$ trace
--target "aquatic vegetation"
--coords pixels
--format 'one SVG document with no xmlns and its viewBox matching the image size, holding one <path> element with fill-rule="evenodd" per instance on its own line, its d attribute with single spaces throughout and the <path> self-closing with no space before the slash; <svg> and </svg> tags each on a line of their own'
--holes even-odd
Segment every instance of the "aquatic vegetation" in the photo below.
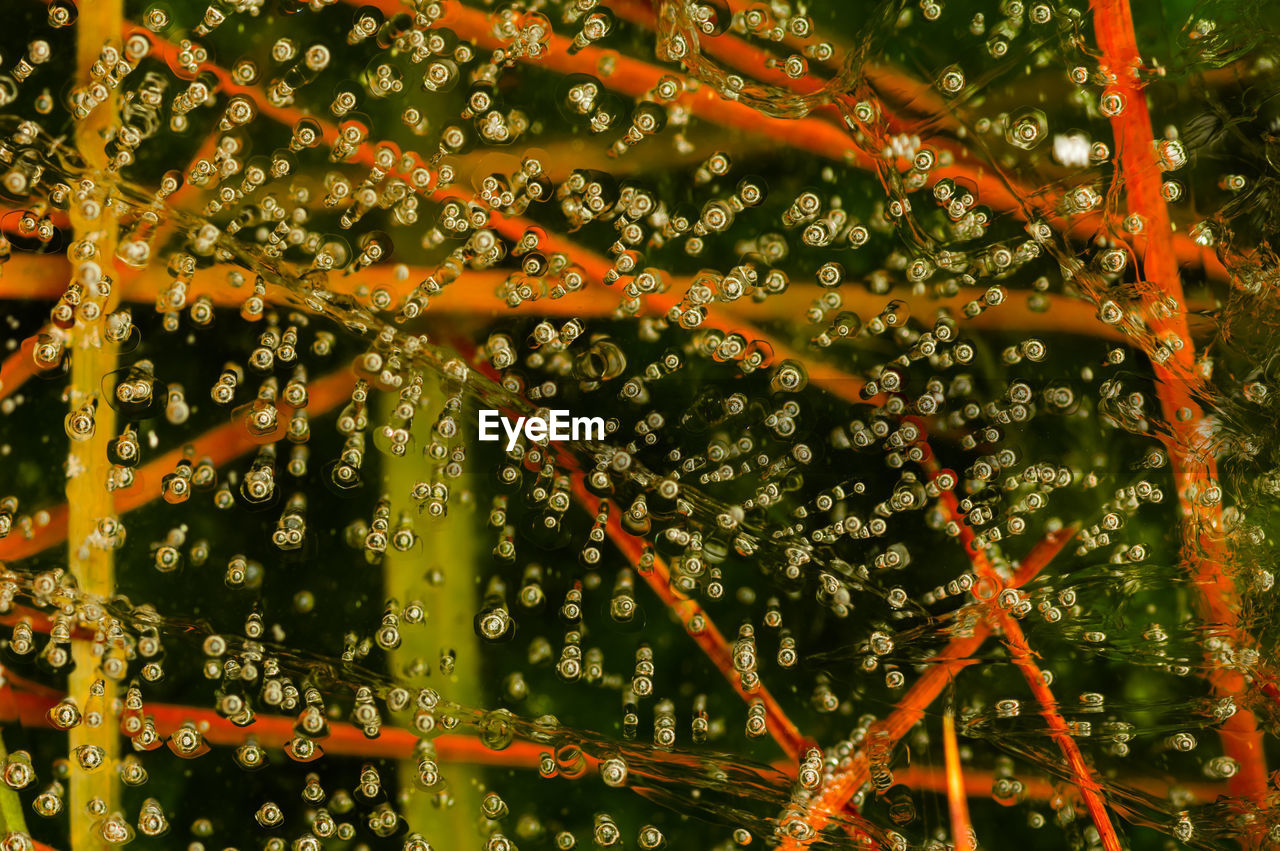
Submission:
<svg viewBox="0 0 1280 851">
<path fill-rule="evenodd" d="M 1280 846 L 1275 736 L 1280 717 L 1274 551 L 1280 479 L 1276 384 L 1280 122 L 1275 105 L 1280 11 L 1245 0 L 891 0 L 607 0 L 135 3 L 18 3 L 0 42 L 0 288 L 6 327 L 0 377 L 0 848 L 554 848 L 1258 848 Z M 560 440 L 553 428 L 566 417 L 603 421 Z M 508 418 L 523 425 L 489 441 L 477 429 Z"/>
</svg>

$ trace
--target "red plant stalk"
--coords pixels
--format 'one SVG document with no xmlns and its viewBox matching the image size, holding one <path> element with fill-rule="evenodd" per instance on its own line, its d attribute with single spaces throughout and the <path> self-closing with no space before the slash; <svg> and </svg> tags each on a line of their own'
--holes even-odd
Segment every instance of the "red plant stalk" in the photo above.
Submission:
<svg viewBox="0 0 1280 851">
<path fill-rule="evenodd" d="M 115 492 L 113 502 L 116 513 L 122 514 L 143 506 L 160 497 L 163 478 L 174 472 L 177 463 L 185 457 L 197 462 L 207 456 L 215 466 L 221 466 L 253 450 L 271 437 L 260 438 L 251 434 L 242 422 L 232 422 L 213 429 L 181 447 L 167 452 L 137 469 L 131 487 Z M 0 560 L 12 561 L 33 556 L 66 540 L 68 525 L 68 508 L 64 502 L 47 510 L 48 522 L 35 527 L 32 537 L 26 537 L 16 530 L 0 541 Z M 344 369 L 308 383 L 308 411 L 312 418 L 337 407 L 348 399 L 354 382 L 354 375 L 348 370 Z M 292 412 L 291 408 L 282 402 L 280 420 L 275 439 L 282 439 Z"/>
<path fill-rule="evenodd" d="M 231 724 L 212 710 L 182 705 L 146 703 L 143 714 L 152 716 L 160 735 L 168 735 L 188 721 L 195 723 L 210 744 L 235 747 L 254 737 L 262 747 L 280 748 L 292 738 L 294 720 L 285 716 L 257 714 L 255 724 L 242 728 Z M 62 691 L 3 670 L 4 685 L 0 689 L 0 722 L 18 722 L 27 727 L 41 729 L 48 725 L 47 711 L 65 696 Z M 502 751 L 493 751 L 471 735 L 447 734 L 435 739 L 437 758 L 442 761 L 492 765 L 517 769 L 536 769 L 544 748 L 517 741 Z M 378 739 L 368 739 L 361 730 L 345 722 L 329 721 L 330 739 L 324 740 L 324 748 L 328 754 L 370 758 L 403 758 L 411 754 L 417 737 L 397 728 L 384 729 Z M 916 764 L 895 772 L 895 781 L 912 788 L 945 793 L 948 781 L 945 768 Z M 968 797 L 990 798 L 996 775 L 990 771 L 971 769 L 964 773 L 964 791 Z M 1022 794 L 1029 800 L 1044 801 L 1058 793 L 1053 783 L 1034 777 L 1024 777 Z M 1220 784 L 1178 782 L 1178 788 L 1191 793 L 1196 801 L 1209 802 L 1226 792 Z M 1141 776 L 1122 779 L 1123 784 L 1157 796 L 1168 795 L 1169 784 Z M 28 609 L 33 629 L 47 634 L 50 625 L 43 612 Z M 798 765 L 789 759 L 773 762 L 773 769 L 794 776 Z M 78 640 L 92 640 L 92 634 L 76 635 Z"/>
<path fill-rule="evenodd" d="M 0 625 L 13 627 L 22 622 L 27 623 L 34 632 L 51 635 L 53 624 L 48 612 L 22 605 L 10 605 L 9 610 L 0 616 Z M 76 623 L 72 628 L 71 636 L 73 640 L 93 641 L 95 633 L 82 625 Z M 11 672 L 0 667 L 0 682 L 6 680 L 15 682 L 15 676 Z"/>
<path fill-rule="evenodd" d="M 704 86 L 694 95 L 681 98 L 698 117 L 754 134 L 761 134 L 799 149 L 875 172 L 879 166 L 873 157 L 853 144 L 842 127 L 816 116 L 789 120 L 761 114 L 751 107 L 722 98 L 711 86 Z M 1102 222 L 1098 214 L 1085 214 L 1070 222 L 1057 211 L 1060 195 L 1044 195 L 1004 178 L 979 164 L 970 164 L 968 150 L 948 139 L 929 139 L 930 145 L 953 153 L 953 163 L 930 170 L 927 186 L 947 177 L 976 188 L 986 205 L 1022 218 L 1038 214 L 1063 233 L 1091 233 Z M 574 57 L 561 52 L 569 39 L 552 36 L 547 54 L 533 61 L 560 72 L 599 75 L 606 86 L 636 99 L 651 90 L 665 69 L 622 56 L 610 56 L 614 71 L 607 75 L 598 73 L 604 49 L 589 47 Z M 772 55 L 730 34 L 701 39 L 706 52 L 759 79 L 804 95 L 821 88 L 821 84 L 806 77 L 796 80 L 764 64 Z M 489 33 L 484 13 L 451 3 L 442 22 L 487 48 L 500 47 L 501 43 Z M 1215 256 L 1184 235 L 1173 242 L 1179 261 L 1203 266 L 1208 273 L 1224 281 L 1228 275 Z M 880 69 L 866 73 L 907 92 L 945 117 L 945 104 L 930 89 L 894 72 Z M 614 7 L 615 13 L 634 23 L 653 29 L 657 26 L 656 12 L 647 4 L 630 0 Z M 894 132 L 907 132 L 911 128 L 887 112 L 885 121 Z M 398 5 L 397 0 L 378 0 L 375 4 L 388 14 Z M 909 168 L 909 160 L 900 157 L 893 165 L 900 169 Z"/>
<path fill-rule="evenodd" d="M 194 723 L 206 742 L 212 745 L 239 747 L 252 737 L 265 749 L 280 749 L 297 736 L 296 719 L 288 716 L 257 714 L 253 723 L 245 727 L 235 725 L 214 711 L 190 706 L 149 703 L 143 705 L 143 715 L 151 718 L 160 736 L 168 736 L 187 723 Z M 371 758 L 403 759 L 412 755 L 420 737 L 408 730 L 384 727 L 377 738 L 369 739 L 360 727 L 345 722 L 329 721 L 327 736 L 316 740 L 325 754 Z M 548 748 L 531 742 L 514 742 L 503 750 L 494 750 L 481 743 L 477 737 L 457 734 L 446 734 L 432 739 L 438 759 L 443 762 L 470 763 L 521 769 L 537 769 L 541 755 Z M 61 695 L 33 691 L 18 682 L 6 684 L 8 721 L 17 720 L 31 728 L 50 728 L 47 713 L 57 702 Z"/>
<path fill-rule="evenodd" d="M 1187 326 L 1186 302 L 1178 270 L 1171 219 L 1161 192 L 1161 169 L 1156 156 L 1151 117 L 1140 77 L 1142 65 L 1128 0 L 1091 0 L 1096 37 L 1115 92 L 1123 96 L 1124 108 L 1111 119 L 1129 212 L 1142 216 L 1147 236 L 1142 264 L 1143 290 L 1150 325 L 1160 339 L 1178 345 L 1166 363 L 1153 362 L 1162 414 L 1171 432 L 1166 439 L 1184 522 L 1183 559 L 1200 594 L 1201 609 L 1207 621 L 1225 634 L 1238 649 L 1251 646 L 1254 640 L 1238 626 L 1239 595 L 1231 577 L 1224 568 L 1230 553 L 1223 539 L 1221 503 L 1203 498 L 1210 485 L 1216 485 L 1218 474 L 1215 458 L 1206 443 L 1204 411 L 1192 392 L 1201 382 L 1196 366 L 1196 353 Z M 1254 713 L 1246 707 L 1248 684 L 1245 675 L 1210 658 L 1208 679 L 1217 696 L 1235 701 L 1236 711 L 1218 729 L 1225 753 L 1237 762 L 1240 770 L 1228 781 L 1232 794 L 1261 803 L 1268 786 L 1263 740 Z M 1150 309 L 1159 298 L 1173 298 L 1179 307 L 1173 311 Z"/>
<path fill-rule="evenodd" d="M 608 260 L 562 236 L 541 228 L 540 247 L 546 251 L 567 254 L 594 281 L 601 281 L 612 266 Z M 225 92 L 251 97 L 267 117 L 285 124 L 294 124 L 306 115 L 296 108 L 272 106 L 257 87 L 236 85 L 225 69 L 208 62 L 207 66 L 218 78 Z M 1068 300 L 1062 300 L 1053 327 L 1059 330 L 1061 320 L 1072 319 L 1071 327 L 1078 332 L 1113 337 L 1118 335 L 1116 329 L 1100 325 L 1091 311 Z M 860 384 L 850 383 L 848 374 L 818 362 L 810 362 L 812 379 L 819 385 L 830 390 L 839 387 L 838 395 L 848 400 Z M 517 240 L 536 223 L 519 216 L 508 216 L 496 211 L 490 211 L 488 225 L 504 237 Z M 367 165 L 373 164 L 372 146 L 366 142 L 359 147 L 353 159 Z M 317 118 L 325 143 L 331 143 L 338 135 L 337 126 Z M 665 310 L 677 301 L 672 297 L 650 296 L 647 300 L 650 306 Z M 463 199 L 461 194 L 448 190 L 435 190 L 430 194 L 434 200 Z M 636 63 L 647 70 L 640 75 L 655 84 L 663 69 Z M 155 36 L 152 42 L 164 56 L 177 50 L 175 46 Z M 733 315 L 750 309 L 750 305 L 736 304 L 722 309 Z M 703 327 L 734 330 L 709 316 Z M 471 11 L 458 11 L 464 22 L 476 23 Z M 393 0 L 384 0 L 385 11 L 392 12 L 400 7 Z M 765 339 L 778 351 L 786 351 L 786 347 L 766 335 Z M 843 139 L 843 131 L 818 121 Z M 722 101 L 726 105 L 755 113 L 748 108 Z M 1034 319 L 1048 314 L 1027 313 L 1024 317 Z M 988 320 L 1002 321 L 1002 317 L 992 315 Z M 184 186 L 178 193 L 184 193 L 189 187 Z M 627 93 L 639 96 L 628 89 Z M 795 356 L 789 352 L 783 356 Z"/>
<path fill-rule="evenodd" d="M 681 622 L 694 640 L 742 699 L 749 703 L 758 698 L 765 708 L 767 731 L 792 762 L 796 762 L 811 744 L 800 732 L 765 686 L 761 683 L 754 693 L 744 690 L 734 665 L 732 648 L 709 616 L 696 600 L 680 596 L 671 587 L 669 569 L 663 560 L 655 557 L 651 571 L 637 571 L 662 602 Z M 607 537 L 633 565 L 638 564 L 644 553 L 644 544 L 622 528 L 618 512 L 611 509 L 605 531 Z M 586 488 L 582 473 L 572 456 L 565 454 L 562 459 L 572 471 L 571 484 L 574 499 L 582 509 L 595 514 L 594 506 L 602 502 Z M 476 368 L 495 381 L 498 375 L 488 363 L 478 362 Z M 474 361 L 475 351 L 463 341 L 458 341 L 457 348 Z"/>
<path fill-rule="evenodd" d="M 38 373 L 33 353 L 39 334 L 24 339 L 17 349 L 0 363 L 0 400 L 7 398 L 23 386 L 27 380 Z"/>
<path fill-rule="evenodd" d="M 988 609 L 993 624 L 1002 630 L 1005 644 L 1038 703 L 1041 715 L 1049 727 L 1050 735 L 1061 752 L 1107 851 L 1121 851 L 1121 845 L 1101 795 L 1101 790 L 1072 735 L 1029 645 L 1019 623 L 1007 609 L 997 605 Z M 965 523 L 953 490 L 942 490 L 940 498 L 950 517 L 958 523 L 961 531 L 960 538 L 980 581 L 984 580 L 994 589 L 1002 588 L 1003 582 L 983 550 L 977 548 L 973 530 Z M 939 472 L 935 461 L 929 456 L 925 465 L 936 481 Z"/>
<path fill-rule="evenodd" d="M 699 603 L 695 600 L 678 595 L 671 587 L 669 570 L 662 558 L 654 558 L 652 571 L 637 571 L 666 606 L 681 622 L 694 640 L 741 698 L 749 703 L 758 698 L 764 704 L 768 731 L 789 759 L 795 762 L 811 744 L 799 731 L 763 683 L 753 693 L 742 688 L 739 676 L 734 666 L 732 647 Z M 622 527 L 617 510 L 611 510 L 605 532 L 608 538 L 633 565 L 639 563 L 644 550 L 642 541 L 626 532 Z M 571 479 L 574 497 L 581 507 L 594 514 L 593 506 L 601 501 L 588 491 L 579 473 Z"/>
<path fill-rule="evenodd" d="M 941 652 L 930 660 L 931 664 L 910 687 L 887 717 L 874 725 L 875 740 L 890 749 L 922 720 L 926 711 L 961 669 L 973 663 L 972 657 L 990 634 L 991 628 L 986 619 L 974 622 L 971 632 L 955 634 Z M 807 841 L 787 839 L 778 848 L 794 851 L 807 847 L 837 814 L 842 812 L 857 791 L 870 780 L 870 761 L 864 747 L 855 753 L 850 765 L 840 770 L 808 805 L 805 818 L 814 838 Z M 1000 582 L 996 587 L 1018 587 L 1034 578 L 1074 536 L 1074 529 L 1049 533 L 1033 548 L 1007 586 Z"/>
<path fill-rule="evenodd" d="M 948 710 L 943 716 L 944 755 L 947 780 L 947 794 L 953 841 L 956 851 L 975 851 L 974 833 L 969 814 L 965 785 L 964 772 L 962 768 L 952 712 Z"/>
</svg>

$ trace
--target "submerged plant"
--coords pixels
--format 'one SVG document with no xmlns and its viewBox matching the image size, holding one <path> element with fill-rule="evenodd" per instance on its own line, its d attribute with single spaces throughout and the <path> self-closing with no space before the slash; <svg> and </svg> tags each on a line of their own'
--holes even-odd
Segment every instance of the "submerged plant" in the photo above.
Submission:
<svg viewBox="0 0 1280 851">
<path fill-rule="evenodd" d="M 0 40 L 0 281 L 7 349 L 0 371 L 0 618 L 4 623 L 0 848 L 549 848 L 1220 848 L 1280 846 L 1274 735 L 1280 714 L 1273 545 L 1280 488 L 1277 217 L 1280 213 L 1277 11 L 1249 0 L 892 0 L 608 0 L 136 3 L 21 0 Z M 604 420 L 604 438 L 478 440 L 479 411 L 533 419 L 556 410 Z"/>
</svg>

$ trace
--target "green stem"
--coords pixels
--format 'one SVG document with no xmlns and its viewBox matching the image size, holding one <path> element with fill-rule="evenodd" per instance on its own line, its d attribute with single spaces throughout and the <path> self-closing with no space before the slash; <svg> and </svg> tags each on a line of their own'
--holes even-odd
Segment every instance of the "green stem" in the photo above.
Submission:
<svg viewBox="0 0 1280 851">
<path fill-rule="evenodd" d="M 384 465 L 383 488 L 391 500 L 393 525 L 405 508 L 412 512 L 421 543 L 412 551 L 400 554 L 389 549 L 383 559 L 384 593 L 402 606 L 415 599 L 424 605 L 427 619 L 420 625 L 402 625 L 402 644 L 389 655 L 393 673 L 405 682 L 414 679 L 409 673 L 424 662 L 435 669 L 442 655 L 450 649 L 456 654 L 458 672 L 446 674 L 444 685 L 437 680 L 440 670 L 414 684 L 434 685 L 450 698 L 466 705 L 482 705 L 479 645 L 473 626 L 481 565 L 472 527 L 473 513 L 461 509 L 458 498 L 450 502 L 451 513 L 440 519 L 427 519 L 409 499 L 415 481 L 433 479 L 437 464 L 424 456 L 441 406 L 435 403 L 420 410 L 414 419 L 412 457 Z M 481 767 L 451 763 L 438 786 L 427 792 L 414 785 L 418 775 L 417 760 L 409 759 L 400 763 L 399 776 L 401 787 L 410 791 L 403 813 L 412 828 L 438 847 L 450 837 L 477 836 L 483 778 Z M 439 400 L 444 391 L 435 376 L 425 376 L 424 397 Z M 388 419 L 395 399 L 385 393 L 383 417 Z M 428 580 L 428 574 L 439 568 L 445 580 L 438 584 Z M 463 490 L 468 484 L 465 479 L 450 483 L 455 492 Z M 447 782 L 448 798 L 442 801 L 437 794 Z"/>
<path fill-rule="evenodd" d="M 0 833 L 6 834 L 15 832 L 29 835 L 27 828 L 21 799 L 17 791 L 11 788 L 6 784 L 0 782 Z M 3 740 L 3 732 L 0 728 L 0 762 L 7 762 L 9 756 Z"/>
</svg>

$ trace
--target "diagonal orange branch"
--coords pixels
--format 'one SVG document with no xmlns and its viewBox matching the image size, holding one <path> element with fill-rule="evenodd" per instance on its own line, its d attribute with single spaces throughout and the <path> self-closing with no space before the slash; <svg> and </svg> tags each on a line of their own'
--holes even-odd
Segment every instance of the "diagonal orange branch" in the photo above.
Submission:
<svg viewBox="0 0 1280 851">
<path fill-rule="evenodd" d="M 684 626 L 694 640 L 737 693 L 746 702 L 761 700 L 766 712 L 768 730 L 779 746 L 794 763 L 809 744 L 763 684 L 754 693 L 743 689 L 734 665 L 732 648 L 706 612 L 696 600 L 678 595 L 671 587 L 669 570 L 662 558 L 655 558 L 651 571 L 638 571 L 653 591 Z M 617 511 L 612 511 L 609 516 L 605 534 L 633 565 L 640 562 L 644 549 L 640 540 L 626 533 L 622 527 Z M 599 501 L 587 489 L 580 475 L 574 475 L 572 482 L 574 497 L 581 507 L 590 511 L 593 503 Z"/>
<path fill-rule="evenodd" d="M 926 710 L 963 668 L 973 663 L 972 657 L 992 631 L 986 619 L 973 622 L 970 632 L 957 632 L 939 654 L 930 660 L 931 664 L 910 687 L 887 717 L 875 725 L 874 735 L 888 747 L 892 747 L 923 719 Z M 862 748 L 855 753 L 849 764 L 834 774 L 807 806 L 806 821 L 814 838 L 844 809 L 857 791 L 870 780 L 871 764 L 866 749 Z M 1074 536 L 1074 529 L 1049 533 L 1032 549 L 1007 587 L 1018 587 L 1034 578 Z M 808 842 L 790 839 L 781 843 L 780 848 L 795 851 L 807 847 Z"/>
<path fill-rule="evenodd" d="M 39 372 L 33 353 L 39 334 L 24 339 L 16 350 L 0 363 L 0 401 L 16 392 L 32 377 Z"/>
<path fill-rule="evenodd" d="M 1072 735 L 1021 628 L 1020 624 L 1008 610 L 998 605 L 988 610 L 992 623 L 1002 630 L 1005 643 L 1040 707 L 1040 713 L 1049 727 L 1050 736 L 1059 747 L 1107 851 L 1121 851 L 1121 846 L 1101 795 L 1101 790 Z M 950 518 L 960 524 L 961 540 L 980 581 L 986 581 L 991 588 L 1000 589 L 1004 583 L 983 550 L 977 547 L 973 531 L 965 522 L 953 490 L 942 490 L 940 498 Z M 930 456 L 925 462 L 936 482 L 939 471 L 935 461 Z"/>
<path fill-rule="evenodd" d="M 139 468 L 130 487 L 116 493 L 114 505 L 117 512 L 122 514 L 143 506 L 160 497 L 163 478 L 172 473 L 180 460 L 190 457 L 197 461 L 207 456 L 215 466 L 221 466 L 251 451 L 269 438 L 258 438 L 250 434 L 243 423 L 232 422 L 210 430 L 184 446 L 167 452 Z M 48 522 L 34 529 L 30 538 L 14 533 L 0 540 L 0 560 L 13 561 L 35 555 L 66 540 L 68 532 L 68 509 L 66 503 L 47 509 Z M 308 411 L 313 417 L 337 407 L 349 398 L 355 378 L 350 371 L 345 369 L 308 383 Z M 287 426 L 290 410 L 287 405 L 283 407 L 276 439 L 281 439 Z"/>
</svg>

